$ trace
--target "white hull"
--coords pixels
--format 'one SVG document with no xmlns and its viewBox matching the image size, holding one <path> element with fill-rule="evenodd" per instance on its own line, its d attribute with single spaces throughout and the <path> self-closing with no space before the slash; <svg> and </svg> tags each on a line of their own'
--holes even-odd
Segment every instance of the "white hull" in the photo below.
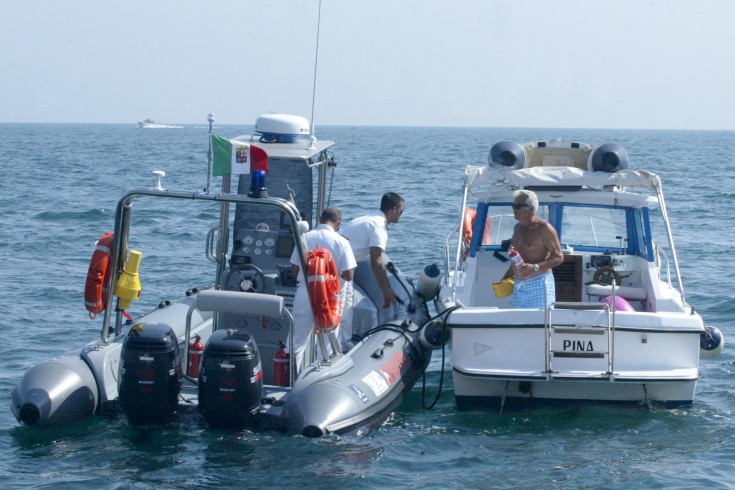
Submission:
<svg viewBox="0 0 735 490">
<path fill-rule="evenodd" d="M 591 402 L 624 403 L 646 406 L 650 404 L 660 404 L 667 408 L 691 406 L 694 395 L 697 380 L 672 382 L 654 381 L 645 383 L 621 381 L 557 381 L 547 382 L 481 378 L 464 375 L 455 370 L 453 376 L 456 402 L 459 409 L 466 410 L 480 409 L 501 410 L 505 408 L 515 408 L 530 407 L 542 404 L 570 402 Z"/>
<path fill-rule="evenodd" d="M 146 129 L 169 129 L 182 128 L 182 126 L 178 126 L 165 124 L 140 124 L 139 128 L 140 127 Z"/>
<path fill-rule="evenodd" d="M 544 311 L 519 310 L 472 311 L 467 309 L 456 313 L 451 317 L 453 371 L 455 395 L 461 408 L 472 406 L 498 407 L 513 400 L 524 403 L 557 400 L 633 402 L 642 404 L 659 403 L 669 407 L 691 404 L 698 375 L 699 339 L 702 327 L 697 318 L 683 315 L 670 315 L 662 320 L 669 326 L 661 326 L 662 317 L 657 315 L 618 312 L 612 339 L 606 324 L 607 312 L 571 311 L 556 311 L 554 325 L 568 325 L 550 330 L 544 326 Z M 489 323 L 508 327 L 483 328 L 481 324 L 461 327 L 462 322 L 471 322 L 473 313 Z"/>
<path fill-rule="evenodd" d="M 182 128 L 183 126 L 167 124 L 168 123 L 162 123 L 150 120 L 145 120 L 147 121 L 138 122 L 138 127 L 145 129 L 169 129 Z"/>
</svg>

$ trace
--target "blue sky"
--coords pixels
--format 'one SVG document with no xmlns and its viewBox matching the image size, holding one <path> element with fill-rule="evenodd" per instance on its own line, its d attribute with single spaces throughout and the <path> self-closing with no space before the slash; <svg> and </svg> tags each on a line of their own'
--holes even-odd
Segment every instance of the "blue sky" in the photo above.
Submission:
<svg viewBox="0 0 735 490">
<path fill-rule="evenodd" d="M 734 0 L 322 0 L 317 78 L 314 116 L 317 125 L 355 125 L 703 129 L 735 129 Z M 207 112 L 215 112 L 219 124 L 250 124 L 263 112 L 283 112 L 311 116 L 318 0 L 230 0 L 212 1 L 174 0 L 137 0 L 102 2 L 95 0 L 1 0 L 0 122 L 62 122 L 133 123 L 147 117 L 174 123 L 206 123 Z"/>
</svg>

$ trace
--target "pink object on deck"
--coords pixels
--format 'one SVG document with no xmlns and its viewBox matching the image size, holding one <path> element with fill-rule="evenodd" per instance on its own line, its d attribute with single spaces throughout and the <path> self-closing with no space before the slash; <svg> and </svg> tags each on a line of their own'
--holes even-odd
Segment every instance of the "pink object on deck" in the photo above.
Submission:
<svg viewBox="0 0 735 490">
<path fill-rule="evenodd" d="M 614 306 L 616 311 L 635 311 L 632 305 L 624 298 L 620 296 L 615 296 L 615 302 Z M 611 300 L 611 296 L 606 296 L 603 300 L 604 303 L 610 305 Z"/>
</svg>

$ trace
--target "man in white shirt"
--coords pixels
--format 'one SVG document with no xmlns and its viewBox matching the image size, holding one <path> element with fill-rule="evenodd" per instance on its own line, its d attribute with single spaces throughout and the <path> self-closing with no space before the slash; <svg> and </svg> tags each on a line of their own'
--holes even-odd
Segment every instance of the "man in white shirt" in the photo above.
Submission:
<svg viewBox="0 0 735 490">
<path fill-rule="evenodd" d="M 348 241 L 337 232 L 340 228 L 342 217 L 338 208 L 325 208 L 320 217 L 320 225 L 305 234 L 308 250 L 312 250 L 317 247 L 329 250 L 335 261 L 341 284 L 341 298 L 344 304 L 345 289 L 353 280 L 356 263 L 352 250 Z M 298 249 L 295 248 L 290 260 L 292 267 L 292 274 L 298 278 L 299 284 L 294 299 L 292 314 L 294 318 L 294 352 L 291 357 L 296 361 L 296 370 L 300 369 L 305 349 L 309 338 L 309 334 L 314 330 L 315 322 L 304 276 L 300 269 L 301 262 L 298 256 Z M 340 336 L 339 330 L 336 337 Z"/>
<path fill-rule="evenodd" d="M 404 199 L 396 193 L 390 192 L 383 195 L 379 212 L 356 218 L 344 226 L 340 231 L 343 236 L 348 239 L 357 263 L 370 260 L 370 267 L 383 297 L 383 308 L 388 308 L 398 300 L 390 285 L 382 255 L 386 249 L 388 238 L 387 226 L 392 223 L 398 223 L 404 209 Z M 341 325 L 342 345 L 344 351 L 351 347 L 352 329 L 352 306 L 353 301 L 352 284 L 350 283 L 346 291 Z"/>
</svg>

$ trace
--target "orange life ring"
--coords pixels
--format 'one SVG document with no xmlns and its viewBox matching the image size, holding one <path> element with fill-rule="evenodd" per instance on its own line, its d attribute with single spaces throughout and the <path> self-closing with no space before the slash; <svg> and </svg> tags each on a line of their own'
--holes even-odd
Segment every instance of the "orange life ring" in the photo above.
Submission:
<svg viewBox="0 0 735 490">
<path fill-rule="evenodd" d="M 318 247 L 308 252 L 308 276 L 307 285 L 316 327 L 326 330 L 334 329 L 339 325 L 342 313 L 342 303 L 340 297 L 340 281 L 335 261 L 331 254 L 328 250 Z"/>
<path fill-rule="evenodd" d="M 477 212 L 476 209 L 470 208 L 465 208 L 463 216 L 462 237 L 466 252 L 468 253 L 473 234 L 473 230 L 475 225 Z M 483 231 L 483 239 L 482 244 L 489 244 L 491 240 L 490 237 L 490 221 L 486 219 L 486 224 Z"/>
<path fill-rule="evenodd" d="M 85 288 L 85 306 L 89 313 L 90 318 L 94 319 L 97 314 L 105 310 L 108 298 L 106 286 L 109 278 L 109 268 L 114 238 L 114 232 L 107 232 L 101 236 L 95 245 L 95 250 L 91 259 L 88 271 Z"/>
<path fill-rule="evenodd" d="M 476 210 L 472 208 L 465 208 L 463 216 L 462 234 L 462 238 L 463 242 L 466 247 L 470 244 L 472 238 L 473 232 L 473 227 L 475 220 L 476 214 Z"/>
</svg>

